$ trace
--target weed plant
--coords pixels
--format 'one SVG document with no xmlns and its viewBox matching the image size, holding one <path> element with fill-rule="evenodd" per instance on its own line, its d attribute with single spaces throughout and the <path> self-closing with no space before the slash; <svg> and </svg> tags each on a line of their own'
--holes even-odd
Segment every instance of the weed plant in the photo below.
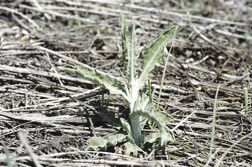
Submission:
<svg viewBox="0 0 252 167">
<path fill-rule="evenodd" d="M 124 78 L 124 82 L 118 80 L 117 78 L 87 65 L 74 68 L 68 68 L 67 70 L 75 73 L 86 79 L 104 87 L 106 89 L 112 94 L 119 95 L 124 98 L 127 102 L 130 113 L 128 119 L 120 118 L 120 120 L 122 129 L 124 129 L 124 133 L 119 133 L 105 137 L 92 137 L 87 142 L 87 149 L 92 149 L 94 150 L 116 145 L 124 140 L 124 148 L 127 148 L 126 153 L 132 153 L 136 155 L 139 150 L 145 150 L 144 145 L 147 143 L 159 142 L 160 146 L 165 146 L 170 141 L 174 141 L 174 136 L 171 130 L 165 125 L 171 121 L 171 117 L 166 113 L 160 110 L 157 104 L 154 102 L 152 97 L 153 93 L 149 79 L 151 71 L 155 68 L 163 54 L 164 50 L 168 43 L 171 43 L 178 27 L 174 26 L 171 27 L 165 31 L 154 41 L 139 52 L 137 46 L 135 28 L 134 24 L 126 25 L 124 17 L 122 19 L 122 40 L 123 62 L 123 72 L 122 77 Z M 159 129 L 159 131 L 143 135 L 142 131 L 146 124 L 146 123 L 150 123 Z"/>
</svg>

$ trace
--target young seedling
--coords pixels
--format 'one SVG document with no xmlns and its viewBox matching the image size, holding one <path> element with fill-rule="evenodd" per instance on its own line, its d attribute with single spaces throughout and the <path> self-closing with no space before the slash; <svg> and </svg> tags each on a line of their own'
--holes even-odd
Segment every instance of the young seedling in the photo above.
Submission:
<svg viewBox="0 0 252 167">
<path fill-rule="evenodd" d="M 122 39 L 123 61 L 123 76 L 125 82 L 120 81 L 116 78 L 89 66 L 79 67 L 66 70 L 76 73 L 89 80 L 100 85 L 109 90 L 111 94 L 121 95 L 127 102 L 130 112 L 128 121 L 123 118 L 120 118 L 121 124 L 127 135 L 119 134 L 116 136 L 108 138 L 95 137 L 91 138 L 87 141 L 88 148 L 96 149 L 107 146 L 116 144 L 126 138 L 130 143 L 139 147 L 139 148 L 143 148 L 143 144 L 147 142 L 152 143 L 159 139 L 161 146 L 165 146 L 168 141 L 173 141 L 174 139 L 173 135 L 169 128 L 166 125 L 172 118 L 164 112 L 161 112 L 152 99 L 152 92 L 149 80 L 149 75 L 150 73 L 158 63 L 163 54 L 164 49 L 168 43 L 171 43 L 178 27 L 174 26 L 165 31 L 153 42 L 149 45 L 144 47 L 144 49 L 138 54 L 136 43 L 137 44 L 136 40 L 135 27 L 133 24 L 127 26 L 123 17 L 122 22 Z M 154 133 L 144 136 L 142 133 L 142 129 L 147 121 L 151 121 L 158 127 L 159 131 L 158 133 Z"/>
</svg>

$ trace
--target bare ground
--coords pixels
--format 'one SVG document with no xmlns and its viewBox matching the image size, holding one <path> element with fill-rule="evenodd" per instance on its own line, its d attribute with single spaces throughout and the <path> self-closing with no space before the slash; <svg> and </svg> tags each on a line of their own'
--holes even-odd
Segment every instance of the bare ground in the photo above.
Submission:
<svg viewBox="0 0 252 167">
<path fill-rule="evenodd" d="M 221 166 L 252 166 L 252 135 L 245 136 L 251 132 L 252 112 L 251 106 L 252 88 L 252 47 L 252 2 L 248 0 L 237 1 L 233 0 L 191 1 L 183 0 L 156 1 L 140 0 L 130 2 L 125 0 L 75 0 L 8 0 L 0 2 L 0 142 L 0 166 L 8 165 L 19 166 L 191 166 L 203 166 L 208 163 L 212 167 L 226 150 L 239 141 L 225 157 Z M 120 97 L 108 98 L 108 93 L 88 81 L 66 73 L 59 68 L 67 64 L 78 65 L 84 63 L 119 77 L 122 64 L 122 58 L 120 44 L 120 15 L 125 15 L 128 21 L 133 21 L 136 25 L 139 44 L 143 45 L 151 41 L 166 28 L 172 25 L 179 25 L 179 29 L 168 65 L 161 102 L 161 106 L 165 111 L 173 116 L 174 120 L 169 125 L 170 129 L 177 127 L 176 142 L 170 143 L 165 150 L 159 151 L 150 147 L 148 158 L 126 156 L 119 149 L 109 148 L 103 151 L 88 151 L 84 149 L 85 141 L 93 135 L 102 136 L 112 134 L 116 131 L 109 123 L 111 110 L 117 116 L 123 116 L 123 111 L 127 110 L 125 103 Z M 214 155 L 210 158 L 212 119 L 215 95 L 219 83 L 220 85 L 217 108 L 215 141 L 213 149 Z M 164 62 L 159 65 L 154 72 L 152 79 L 153 86 L 158 94 Z M 248 87 L 248 108 L 247 112 L 244 102 L 244 90 Z"/>
</svg>

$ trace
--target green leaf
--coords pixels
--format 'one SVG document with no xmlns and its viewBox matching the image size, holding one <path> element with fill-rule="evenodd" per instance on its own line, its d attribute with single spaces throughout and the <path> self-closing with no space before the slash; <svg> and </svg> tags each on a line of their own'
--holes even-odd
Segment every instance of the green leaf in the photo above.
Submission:
<svg viewBox="0 0 252 167">
<path fill-rule="evenodd" d="M 126 142 L 124 145 L 125 150 L 124 148 L 124 154 L 128 156 L 133 155 L 133 156 L 137 156 L 139 151 L 142 151 L 135 145 L 134 145 L 130 142 Z"/>
<path fill-rule="evenodd" d="M 120 118 L 120 120 L 122 124 L 123 129 L 126 131 L 130 140 L 133 141 L 133 134 L 132 133 L 130 124 L 123 118 Z"/>
<path fill-rule="evenodd" d="M 109 145 L 114 146 L 123 141 L 124 141 L 127 136 L 124 134 L 119 133 L 117 134 L 111 135 L 107 137 L 108 143 Z"/>
<path fill-rule="evenodd" d="M 123 57 L 124 73 L 128 82 L 130 83 L 134 82 L 135 78 L 136 76 L 137 78 L 137 66 L 138 68 L 137 61 L 137 57 L 138 59 L 136 48 L 135 27 L 136 26 L 132 25 L 127 26 L 125 23 L 125 19 L 123 17 L 122 20 L 122 41 Z"/>
<path fill-rule="evenodd" d="M 136 111 L 130 114 L 130 118 L 132 119 L 136 118 L 140 116 L 145 117 L 149 119 L 157 125 L 160 131 L 161 139 L 160 143 L 162 147 L 166 145 L 168 141 L 174 141 L 174 139 L 173 134 L 165 124 L 166 121 L 167 121 L 163 114 L 160 112 L 161 113 L 156 113 L 159 111 L 148 112 L 140 111 Z M 162 120 L 163 119 L 165 120 L 163 123 Z"/>
<path fill-rule="evenodd" d="M 171 122 L 172 118 L 171 116 L 170 116 L 166 113 L 158 111 L 152 111 L 152 113 L 153 117 L 154 117 L 160 122 L 163 124 L 167 124 L 167 123 Z"/>
<path fill-rule="evenodd" d="M 166 146 L 168 142 L 174 142 L 175 140 L 173 133 L 169 131 L 165 130 L 165 128 L 161 130 L 160 133 L 161 138 L 160 143 L 161 146 Z"/>
<path fill-rule="evenodd" d="M 141 51 L 141 56 L 142 54 L 144 58 L 143 63 L 143 69 L 139 79 L 140 85 L 142 86 L 147 82 L 149 73 L 152 71 L 157 64 L 159 60 L 162 56 L 163 55 L 164 47 L 166 47 L 167 43 L 173 42 L 172 41 L 172 39 L 175 34 L 177 27 L 174 26 L 172 27 L 161 34 L 152 44 L 145 48 Z"/>
<path fill-rule="evenodd" d="M 156 140 L 160 138 L 160 132 L 153 132 L 155 133 L 151 133 L 145 136 L 144 141 L 144 143 L 154 143 L 156 141 L 158 141 Z"/>
<path fill-rule="evenodd" d="M 140 110 L 145 111 L 148 106 L 150 102 L 149 100 L 150 100 L 147 94 L 148 93 L 141 92 L 140 95 L 139 94 L 136 102 L 135 105 L 135 110 Z"/>
<path fill-rule="evenodd" d="M 133 135 L 134 142 L 137 146 L 141 146 L 142 142 L 143 144 L 144 138 L 144 137 L 141 132 L 142 130 L 141 122 L 141 118 L 139 117 L 135 117 L 131 119 L 131 123 L 132 137 Z"/>
<path fill-rule="evenodd" d="M 96 83 L 104 87 L 110 91 L 110 93 L 114 94 L 118 94 L 121 95 L 127 99 L 126 95 L 124 91 L 124 87 L 123 84 L 118 81 L 118 80 L 111 76 L 105 73 L 88 66 L 89 67 L 79 67 L 75 69 L 67 68 L 64 69 L 70 72 L 73 72 L 79 75 L 80 75 L 86 79 L 91 81 L 92 82 Z"/>
<path fill-rule="evenodd" d="M 133 106 L 137 98 L 139 90 L 139 83 L 136 78 L 138 78 L 138 72 L 137 68 L 138 68 L 137 62 L 138 56 L 136 52 L 137 52 L 136 45 L 135 33 L 134 29 L 135 29 L 134 25 L 126 26 L 124 17 L 123 19 L 122 17 L 122 43 L 123 55 L 123 59 L 124 73 L 126 77 L 127 87 L 126 93 L 128 97 L 127 101 L 128 100 L 131 104 L 131 108 L 133 109 L 134 108 Z"/>
<path fill-rule="evenodd" d="M 104 138 L 100 137 L 93 137 L 87 140 L 87 150 L 91 149 L 93 150 L 97 150 L 102 148 L 106 148 L 108 143 L 108 140 Z"/>
<path fill-rule="evenodd" d="M 150 133 L 149 135 L 145 136 L 144 141 L 144 143 L 153 143 L 157 141 L 159 138 L 160 140 L 160 145 L 162 146 L 166 146 L 168 142 L 174 142 L 175 140 L 172 132 L 167 131 L 165 128 L 161 128 L 160 132 L 158 132 Z"/>
<path fill-rule="evenodd" d="M 152 121 L 161 129 L 163 126 L 162 122 L 161 122 L 156 118 L 155 117 L 152 113 L 148 112 L 140 111 L 136 111 L 130 114 L 130 118 L 133 119 L 141 116 L 149 119 Z"/>
</svg>

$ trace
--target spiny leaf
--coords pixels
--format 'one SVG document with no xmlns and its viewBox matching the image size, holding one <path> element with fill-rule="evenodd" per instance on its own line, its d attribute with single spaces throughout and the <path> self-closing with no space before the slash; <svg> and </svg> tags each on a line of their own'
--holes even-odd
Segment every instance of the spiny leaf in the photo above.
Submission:
<svg viewBox="0 0 252 167">
<path fill-rule="evenodd" d="M 114 146 L 123 141 L 127 136 L 124 134 L 119 133 L 117 134 L 111 135 L 107 137 L 108 143 L 109 145 Z"/>
<path fill-rule="evenodd" d="M 152 111 L 152 113 L 151 113 L 153 117 L 154 117 L 160 122 L 162 122 L 162 124 L 166 124 L 170 122 L 172 119 L 172 117 L 167 114 L 163 112 L 157 111 Z"/>
<path fill-rule="evenodd" d="M 160 139 L 160 132 L 153 132 L 155 133 L 151 133 L 145 136 L 144 141 L 144 143 L 154 143 L 159 137 Z"/>
<path fill-rule="evenodd" d="M 86 67 L 79 67 L 75 69 L 67 68 L 65 69 L 68 71 L 76 73 L 80 75 L 86 79 L 98 84 L 104 87 L 110 91 L 110 93 L 114 94 L 118 94 L 121 95 L 127 99 L 126 95 L 124 91 L 124 86 L 116 79 L 107 74 L 97 70 L 93 68 L 88 66 L 88 68 Z"/>
<path fill-rule="evenodd" d="M 160 114 L 161 112 L 157 114 L 158 111 L 148 112 L 140 111 L 136 111 L 130 114 L 131 119 L 135 118 L 140 116 L 145 117 L 149 119 L 157 125 L 160 131 L 161 136 L 161 140 L 160 142 L 161 146 L 165 146 L 166 145 L 168 141 L 174 141 L 173 135 L 171 131 L 169 129 L 165 124 L 167 120 L 165 119 L 163 114 Z M 153 114 L 154 113 L 156 114 Z M 165 122 L 162 122 L 163 121 Z"/>
<path fill-rule="evenodd" d="M 164 47 L 166 47 L 167 43 L 172 42 L 172 39 L 176 31 L 177 27 L 171 27 L 171 28 L 162 33 L 152 44 L 141 51 L 141 56 L 142 54 L 144 58 L 143 63 L 143 70 L 140 76 L 139 81 L 141 84 L 141 86 L 145 84 L 148 79 L 148 76 L 149 74 L 154 68 L 157 64 L 160 58 L 162 57 L 163 53 Z"/>
<path fill-rule="evenodd" d="M 141 151 L 141 149 L 140 149 L 135 145 L 134 145 L 130 142 L 126 142 L 124 145 L 125 151 L 124 149 L 124 154 L 128 156 L 133 155 L 133 156 L 137 156 L 139 151 Z"/>
<path fill-rule="evenodd" d="M 91 150 L 89 149 L 96 150 L 102 148 L 106 148 L 107 146 L 108 140 L 104 138 L 100 137 L 93 137 L 87 140 L 87 150 Z"/>
<path fill-rule="evenodd" d="M 162 146 L 166 146 L 168 142 L 174 142 L 175 138 L 174 140 L 174 136 L 172 132 L 166 130 L 166 128 L 165 128 L 161 130 L 160 133 L 161 137 L 160 144 Z"/>
<path fill-rule="evenodd" d="M 137 59 L 136 46 L 135 31 L 135 27 L 134 25 L 126 26 L 124 17 L 123 19 L 122 17 L 122 41 L 123 57 L 124 69 L 124 73 L 128 82 L 131 83 L 135 80 L 135 78 L 137 75 Z"/>
<path fill-rule="evenodd" d="M 120 120 L 122 124 L 123 129 L 126 131 L 130 140 L 133 141 L 133 134 L 132 133 L 130 124 L 123 118 L 120 118 Z"/>
<path fill-rule="evenodd" d="M 144 110 L 142 111 L 146 110 L 146 108 L 149 102 L 150 103 L 149 99 L 150 100 L 146 92 L 140 92 L 140 96 L 139 94 L 136 102 L 135 105 L 135 110 Z"/>
<path fill-rule="evenodd" d="M 131 119 L 131 125 L 132 137 L 133 135 L 134 142 L 137 146 L 141 146 L 142 142 L 144 141 L 144 137 L 141 132 L 142 130 L 141 122 L 141 118 L 139 117 L 135 117 Z"/>
<path fill-rule="evenodd" d="M 136 111 L 132 113 L 131 112 L 130 117 L 131 119 L 136 118 L 140 116 L 145 117 L 149 119 L 155 123 L 159 128 L 160 129 L 164 126 L 158 119 L 153 116 L 155 115 L 153 115 L 149 112 L 140 111 Z"/>
<path fill-rule="evenodd" d="M 149 135 L 145 136 L 144 141 L 144 143 L 153 143 L 157 141 L 159 138 L 160 140 L 160 144 L 161 146 L 165 146 L 169 141 L 173 141 L 172 142 L 174 141 L 174 137 L 173 134 L 168 132 L 164 129 L 163 129 L 159 132 L 150 133 Z"/>
</svg>

